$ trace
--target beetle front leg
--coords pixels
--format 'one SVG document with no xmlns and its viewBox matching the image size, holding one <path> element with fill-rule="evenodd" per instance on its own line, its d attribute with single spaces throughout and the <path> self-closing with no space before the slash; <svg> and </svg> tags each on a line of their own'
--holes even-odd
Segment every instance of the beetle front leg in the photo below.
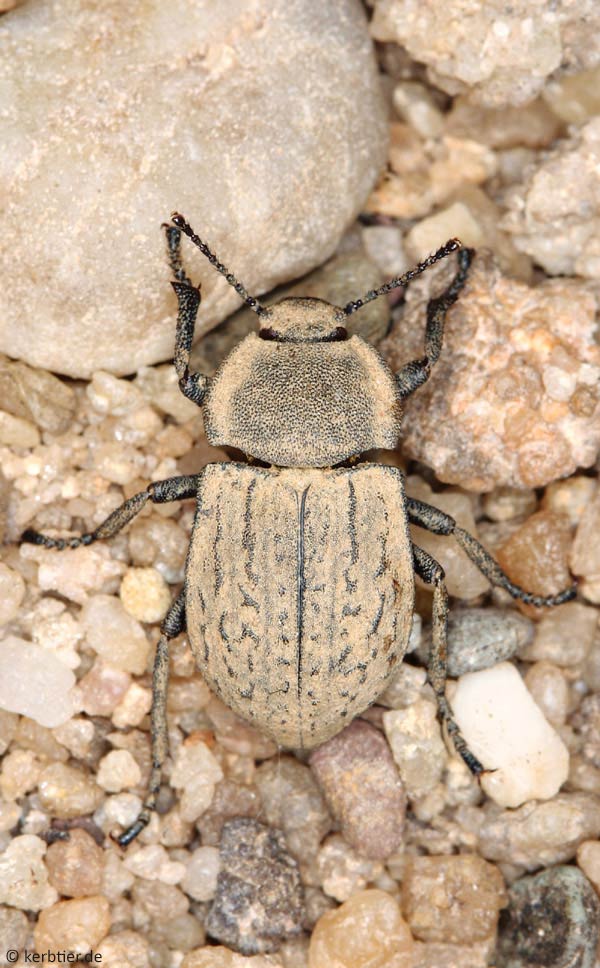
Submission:
<svg viewBox="0 0 600 968">
<path fill-rule="evenodd" d="M 201 300 L 200 288 L 193 285 L 186 273 L 182 263 L 180 251 L 181 235 L 180 229 L 174 226 L 165 225 L 169 263 L 175 279 L 172 284 L 178 300 L 178 314 L 175 345 L 174 364 L 179 380 L 179 386 L 184 396 L 200 406 L 206 392 L 208 380 L 205 375 L 188 370 L 197 315 Z"/>
<path fill-rule="evenodd" d="M 120 531 L 138 514 L 149 500 L 153 503 L 163 503 L 196 497 L 201 474 L 167 479 L 151 483 L 146 490 L 135 494 L 116 509 L 94 531 L 68 538 L 54 538 L 32 529 L 27 529 L 21 537 L 21 542 L 38 545 L 57 550 L 73 549 L 82 545 L 86 546 L 96 541 L 112 537 Z"/>
<path fill-rule="evenodd" d="M 430 375 L 431 369 L 438 359 L 442 348 L 445 322 L 448 309 L 453 305 L 465 283 L 474 251 L 463 247 L 457 254 L 458 270 L 448 287 L 442 294 L 429 300 L 427 307 L 427 319 L 424 345 L 425 357 L 407 363 L 395 376 L 401 397 L 406 397 L 426 382 Z"/>
<path fill-rule="evenodd" d="M 148 825 L 152 813 L 156 808 L 156 802 L 160 788 L 163 766 L 168 753 L 168 734 L 166 709 L 169 673 L 169 641 L 186 629 L 185 601 L 185 585 L 178 597 L 173 603 L 161 626 L 161 634 L 157 647 L 153 669 L 151 723 L 152 767 L 147 797 L 142 810 L 135 822 L 121 835 L 115 839 L 121 847 L 127 846 Z"/>
<path fill-rule="evenodd" d="M 470 750 L 454 718 L 452 710 L 445 694 L 447 675 L 447 636 L 448 594 L 444 583 L 445 572 L 438 562 L 422 549 L 413 544 L 413 556 L 415 573 L 428 584 L 433 585 L 432 642 L 428 658 L 428 679 L 434 691 L 439 712 L 455 748 L 471 772 L 478 777 L 486 770 Z"/>
</svg>

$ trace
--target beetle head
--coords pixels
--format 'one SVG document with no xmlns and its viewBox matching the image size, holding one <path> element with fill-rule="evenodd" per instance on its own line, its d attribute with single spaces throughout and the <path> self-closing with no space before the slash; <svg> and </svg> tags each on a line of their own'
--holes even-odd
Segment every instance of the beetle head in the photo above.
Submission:
<svg viewBox="0 0 600 968">
<path fill-rule="evenodd" d="M 253 457 L 277 466 L 332 466 L 369 449 L 394 447 L 398 439 L 401 415 L 399 394 L 393 374 L 376 351 L 358 336 L 349 336 L 345 328 L 346 315 L 343 309 L 314 298 L 288 298 L 269 308 L 260 316 L 261 328 L 258 334 L 250 334 L 229 354 L 212 380 L 202 404 L 208 440 L 214 445 L 234 447 Z"/>
</svg>

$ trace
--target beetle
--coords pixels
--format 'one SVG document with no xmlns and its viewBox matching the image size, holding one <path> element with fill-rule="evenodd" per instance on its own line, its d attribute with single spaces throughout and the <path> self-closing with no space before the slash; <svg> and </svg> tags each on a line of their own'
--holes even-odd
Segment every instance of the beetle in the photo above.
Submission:
<svg viewBox="0 0 600 968">
<path fill-rule="evenodd" d="M 96 530 L 73 538 L 54 538 L 29 529 L 21 540 L 57 549 L 72 548 L 114 536 L 147 504 L 195 498 L 197 504 L 183 587 L 163 621 L 154 664 L 151 720 L 152 764 L 149 793 L 140 816 L 117 840 L 124 847 L 145 827 L 155 806 L 167 747 L 166 702 L 170 640 L 186 629 L 195 660 L 207 683 L 229 707 L 287 748 L 312 749 L 338 732 L 377 698 L 407 650 L 413 611 L 415 574 L 433 587 L 432 643 L 427 673 L 441 717 L 456 749 L 476 776 L 485 770 L 463 739 L 445 695 L 448 598 L 442 566 L 410 540 L 409 523 L 456 540 L 489 581 L 522 601 L 538 606 L 557 605 L 574 597 L 574 587 L 548 597 L 535 595 L 514 584 L 481 545 L 448 515 L 406 495 L 400 469 L 359 459 L 370 450 L 397 446 L 404 399 L 426 381 L 441 352 L 445 317 L 466 282 L 473 253 L 454 238 L 413 269 L 340 308 L 316 298 L 287 298 L 267 308 L 251 295 L 196 234 L 183 216 L 175 212 L 165 232 L 178 308 L 174 363 L 182 393 L 202 408 L 209 443 L 241 450 L 249 460 L 209 464 L 198 474 L 155 482 L 123 503 Z M 393 373 L 378 352 L 359 336 L 347 334 L 346 319 L 364 304 L 410 281 L 433 264 L 457 252 L 457 271 L 447 288 L 427 305 L 423 356 Z M 201 295 L 186 274 L 180 255 L 183 232 L 259 317 L 260 330 L 247 336 L 228 354 L 213 378 L 190 370 L 190 354 Z"/>
</svg>

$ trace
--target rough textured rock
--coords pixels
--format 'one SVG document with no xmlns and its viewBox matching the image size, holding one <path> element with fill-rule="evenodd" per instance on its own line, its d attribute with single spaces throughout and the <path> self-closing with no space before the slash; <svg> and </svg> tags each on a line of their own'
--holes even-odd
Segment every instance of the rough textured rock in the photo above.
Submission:
<svg viewBox="0 0 600 968">
<path fill-rule="evenodd" d="M 531 0 L 510 4 L 503 0 L 493 0 L 484 4 L 470 0 L 459 0 L 450 7 L 442 0 L 376 0 L 372 30 L 375 39 L 400 43 L 415 59 L 428 65 L 431 82 L 453 95 L 470 90 L 474 99 L 488 106 L 517 105 L 530 101 L 542 88 L 548 76 L 593 67 L 600 59 L 597 38 L 600 20 L 598 8 L 593 0 L 582 0 L 576 5 L 566 0 L 561 0 L 551 6 Z"/>
<path fill-rule="evenodd" d="M 558 866 L 531 877 L 522 878 L 513 884 L 509 893 L 509 908 L 502 914 L 495 963 L 499 968 L 527 968 L 531 965 L 542 965 L 547 968 L 593 968 L 599 936 L 600 903 L 592 886 L 584 875 L 576 868 Z"/>
<path fill-rule="evenodd" d="M 156 0 L 135 9 L 80 0 L 76 3 L 26 4 L 4 16 L 0 35 L 2 83 L 8 93 L 2 105 L 4 252 L 0 350 L 57 371 L 84 377 L 98 367 L 123 374 L 172 354 L 175 302 L 169 288 L 160 225 L 175 207 L 184 213 L 250 291 L 262 291 L 304 273 L 327 258 L 368 193 L 384 160 L 386 136 L 384 109 L 363 12 L 357 0 L 311 5 L 301 2 L 234 0 L 226 5 L 202 5 L 180 0 L 166 8 Z M 197 253 L 188 257 L 194 278 L 205 282 L 201 330 L 207 330 L 240 303 L 234 292 Z"/>
<path fill-rule="evenodd" d="M 474 261 L 465 290 L 448 315 L 443 352 L 428 382 L 407 400 L 402 445 L 409 455 L 430 465 L 441 479 L 477 491 L 488 491 L 497 486 L 537 487 L 594 462 L 600 446 L 600 350 L 594 339 L 596 300 L 589 289 L 571 280 L 548 281 L 534 288 L 503 276 L 489 258 L 481 256 Z M 406 310 L 380 348 L 394 370 L 410 359 L 422 356 L 426 295 L 440 292 L 454 267 L 445 266 L 439 274 L 432 271 L 408 289 Z"/>
<path fill-rule="evenodd" d="M 495 931 L 499 911 L 507 901 L 502 874 L 495 866 L 474 855 L 451 856 L 414 857 L 407 860 L 402 885 L 401 905 L 414 937 L 422 941 L 472 944 L 485 939 Z"/>
<path fill-rule="evenodd" d="M 600 836 L 600 797 L 586 793 L 560 793 L 551 801 L 540 803 L 533 801 L 525 804 L 516 810 L 501 811 L 493 807 L 485 811 L 485 818 L 479 832 L 479 851 L 487 859 L 521 866 L 525 869 L 534 870 L 540 867 L 568 861 L 574 856 L 578 847 L 584 841 Z"/>
<path fill-rule="evenodd" d="M 3 410 L 17 417 L 26 418 L 34 423 L 38 428 L 55 433 L 63 433 L 71 425 L 76 405 L 75 395 L 72 388 L 52 375 L 41 370 L 32 368 L 25 364 L 0 357 L 0 398 Z"/>
<path fill-rule="evenodd" d="M 507 199 L 508 211 L 502 221 L 502 228 L 512 234 L 515 247 L 528 254 L 551 275 L 578 275 L 595 279 L 600 279 L 600 118 L 595 118 L 580 130 L 574 129 L 570 137 L 558 142 L 554 148 L 539 157 L 527 171 L 523 182 L 515 186 Z"/>
<path fill-rule="evenodd" d="M 389 747 L 381 733 L 368 723 L 357 720 L 339 734 L 316 750 L 310 757 L 311 768 L 323 790 L 333 815 L 339 822 L 343 837 L 361 854 L 372 859 L 384 859 L 397 850 L 401 842 L 406 800 L 401 780 Z"/>
<path fill-rule="evenodd" d="M 299 933 L 305 916 L 302 889 L 296 863 L 287 852 L 283 835 L 278 831 L 246 818 L 239 818 L 226 823 L 223 828 L 220 846 L 221 870 L 218 877 L 216 895 L 206 919 L 206 929 L 211 936 L 244 954 L 252 954 L 277 950 L 284 939 Z"/>
</svg>

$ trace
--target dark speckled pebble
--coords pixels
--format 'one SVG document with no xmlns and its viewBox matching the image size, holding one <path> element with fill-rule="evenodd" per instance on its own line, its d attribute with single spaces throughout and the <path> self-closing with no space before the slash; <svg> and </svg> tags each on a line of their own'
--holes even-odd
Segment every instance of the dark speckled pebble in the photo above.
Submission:
<svg viewBox="0 0 600 968">
<path fill-rule="evenodd" d="M 556 866 L 533 876 L 523 877 L 512 885 L 509 894 L 509 907 L 501 914 L 495 968 L 594 968 L 599 934 L 600 903 L 591 884 L 579 869 L 573 866 Z"/>
<path fill-rule="evenodd" d="M 302 887 L 296 862 L 287 851 L 283 834 L 250 818 L 236 818 L 224 824 L 220 844 L 221 871 L 218 878 L 216 894 L 208 914 L 206 925 L 207 932 L 216 940 L 245 955 L 276 951 L 286 939 L 300 933 L 306 919 Z"/>
</svg>

